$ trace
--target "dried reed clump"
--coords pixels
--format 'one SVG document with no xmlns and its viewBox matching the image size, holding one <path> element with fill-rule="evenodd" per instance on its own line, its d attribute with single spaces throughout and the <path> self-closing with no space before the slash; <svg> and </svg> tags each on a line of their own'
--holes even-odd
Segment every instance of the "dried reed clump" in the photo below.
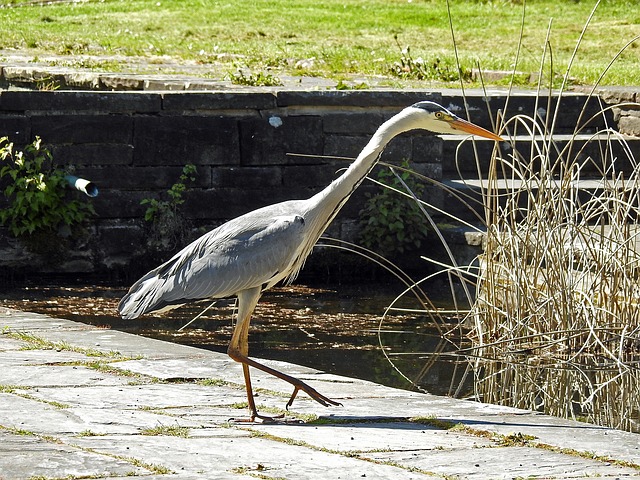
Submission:
<svg viewBox="0 0 640 480">
<path fill-rule="evenodd" d="M 553 64 L 548 51 L 551 23 L 541 60 L 538 89 L 532 116 L 515 115 L 501 125 L 499 130 L 508 138 L 514 152 L 504 159 L 494 150 L 489 171 L 484 173 L 476 152 L 478 179 L 469 180 L 479 188 L 486 232 L 483 253 L 478 258 L 478 266 L 459 266 L 425 206 L 456 221 L 456 217 L 420 201 L 405 188 L 420 206 L 449 254 L 451 265 L 425 258 L 442 268 L 441 273 L 451 279 L 452 301 L 461 321 L 458 325 L 443 320 L 442 313 L 423 300 L 425 318 L 437 327 L 446 349 L 420 354 L 429 358 L 420 376 L 440 357 L 465 358 L 474 378 L 474 397 L 481 401 L 541 411 L 557 416 L 580 419 L 625 430 L 640 431 L 640 165 L 623 137 L 608 126 L 611 107 L 603 108 L 588 119 L 586 103 L 571 134 L 557 135 L 557 120 L 562 114 L 565 86 L 584 34 L 598 6 L 597 1 L 582 31 L 559 89 L 542 93 L 543 77 L 553 84 Z M 442 187 L 472 209 L 477 199 Z M 603 71 L 600 80 L 621 53 L 640 37 L 628 41 Z M 515 72 L 523 36 L 522 31 L 514 64 Z M 413 285 L 421 286 L 436 273 Z M 587 103 L 595 100 L 593 87 Z M 547 105 L 539 104 L 544 96 L 549 98 Z M 625 106 L 640 110 L 640 103 Z M 600 131 L 588 134 L 598 123 Z M 475 226 L 457 219 L 469 229 Z M 397 298 L 412 291 L 411 286 Z M 508 112 L 508 96 L 503 115 Z"/>
<path fill-rule="evenodd" d="M 535 410 L 562 417 L 579 419 L 626 430 L 640 431 L 640 211 L 640 167 L 624 137 L 608 127 L 590 135 L 581 133 L 585 125 L 593 124 L 594 116 L 577 127 L 572 135 L 554 136 L 548 117 L 556 118 L 564 100 L 561 93 L 546 119 L 522 115 L 513 116 L 501 129 L 509 139 L 514 152 L 504 159 L 495 149 L 489 170 L 469 182 L 480 189 L 486 231 L 483 252 L 478 258 L 478 268 L 459 266 L 450 251 L 451 265 L 436 262 L 445 274 L 462 282 L 463 300 L 452 285 L 452 300 L 461 322 L 457 325 L 442 321 L 442 311 L 423 301 L 425 318 L 438 329 L 446 347 L 422 356 L 430 358 L 421 373 L 411 381 L 415 386 L 437 358 L 465 358 L 474 378 L 474 397 L 481 401 Z M 427 282 L 429 277 L 407 288 L 399 298 Z M 609 107 L 596 114 L 606 126 Z M 424 216 L 435 225 L 424 207 Z"/>
<path fill-rule="evenodd" d="M 623 138 L 609 127 L 591 135 L 585 133 L 597 123 L 607 126 L 608 107 L 588 119 L 586 103 L 569 138 L 561 141 L 555 125 L 562 112 L 565 87 L 583 37 L 598 6 L 598 0 L 585 24 L 558 90 L 552 95 L 550 87 L 548 105 L 540 105 L 543 77 L 554 78 L 550 42 L 551 22 L 541 60 L 537 98 L 533 116 L 515 115 L 499 128 L 508 136 L 514 153 L 502 159 L 494 149 L 489 172 L 478 170 L 486 232 L 484 253 L 478 258 L 479 269 L 460 269 L 453 260 L 448 272 L 468 281 L 471 272 L 476 294 L 469 312 L 463 318 L 472 347 L 460 345 L 459 354 L 465 355 L 474 374 L 474 391 L 477 400 L 542 411 L 553 415 L 580 419 L 627 430 L 640 431 L 640 224 L 640 166 Z M 603 71 L 600 80 L 622 52 L 638 40 L 638 36 L 626 44 Z M 522 30 L 514 65 L 515 72 L 523 36 L 525 9 L 523 5 Z M 593 87 L 589 100 L 595 100 Z"/>
<path fill-rule="evenodd" d="M 477 297 L 467 318 L 472 322 L 473 360 L 476 396 L 483 401 L 542 411 L 557 416 L 578 418 L 623 429 L 637 429 L 640 409 L 640 226 L 636 223 L 640 217 L 640 168 L 621 137 L 609 130 L 595 134 L 581 146 L 576 134 L 565 145 L 557 144 L 543 127 L 539 118 L 516 116 L 505 127 L 513 132 L 525 130 L 527 143 L 532 145 L 527 159 L 518 153 L 518 141 L 514 142 L 514 154 L 507 159 L 494 158 L 483 195 L 487 224 L 486 247 L 481 257 L 477 285 Z"/>
</svg>

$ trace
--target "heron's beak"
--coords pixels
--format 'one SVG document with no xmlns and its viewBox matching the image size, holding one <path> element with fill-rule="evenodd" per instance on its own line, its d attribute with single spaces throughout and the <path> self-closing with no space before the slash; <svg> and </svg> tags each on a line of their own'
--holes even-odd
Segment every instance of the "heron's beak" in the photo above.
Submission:
<svg viewBox="0 0 640 480">
<path fill-rule="evenodd" d="M 460 118 L 454 118 L 449 122 L 451 127 L 456 130 L 470 134 L 475 135 L 497 141 L 504 141 L 504 139 L 497 135 L 481 127 Z"/>
</svg>

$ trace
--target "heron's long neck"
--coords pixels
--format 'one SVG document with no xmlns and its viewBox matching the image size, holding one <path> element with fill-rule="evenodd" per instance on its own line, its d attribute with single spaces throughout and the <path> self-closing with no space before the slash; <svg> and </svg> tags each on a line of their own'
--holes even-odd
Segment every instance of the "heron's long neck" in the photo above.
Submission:
<svg viewBox="0 0 640 480">
<path fill-rule="evenodd" d="M 404 110 L 381 125 L 355 160 L 346 171 L 323 190 L 309 199 L 310 205 L 309 216 L 316 222 L 320 223 L 318 236 L 322 234 L 328 225 L 351 195 L 375 165 L 389 142 L 396 136 L 415 127 L 410 115 Z"/>
<path fill-rule="evenodd" d="M 319 193 L 305 201 L 304 214 L 306 228 L 310 229 L 304 237 L 292 266 L 292 272 L 288 277 L 288 281 L 293 280 L 304 263 L 305 258 L 310 254 L 316 242 L 355 190 L 375 165 L 385 147 L 394 137 L 403 132 L 415 128 L 415 121 L 409 110 L 405 109 L 381 125 L 356 159 L 344 173 Z"/>
</svg>

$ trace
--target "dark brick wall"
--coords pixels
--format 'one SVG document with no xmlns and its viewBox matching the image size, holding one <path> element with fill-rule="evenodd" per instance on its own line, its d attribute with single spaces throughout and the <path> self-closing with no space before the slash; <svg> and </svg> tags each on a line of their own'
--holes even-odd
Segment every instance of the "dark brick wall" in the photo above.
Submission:
<svg viewBox="0 0 640 480">
<path fill-rule="evenodd" d="M 0 227 L 0 267 L 73 272 L 131 271 L 132 262 L 141 271 L 169 255 L 148 256 L 148 228 L 143 219 L 146 207 L 139 204 L 145 198 L 158 198 L 177 180 L 185 163 L 197 166 L 197 179 L 185 194 L 184 213 L 192 226 L 186 236 L 192 238 L 233 217 L 271 203 L 310 196 L 328 184 L 349 162 L 330 157 L 355 157 L 381 123 L 407 105 L 430 98 L 466 117 L 459 91 L 320 91 L 158 92 L 26 91 L 0 91 L 0 136 L 7 136 L 18 145 L 30 142 L 38 134 L 51 149 L 57 164 L 95 182 L 101 193 L 91 201 L 99 215 L 91 222 L 88 235 L 75 241 L 70 250 L 53 265 L 30 255 Z M 408 157 L 417 171 L 443 181 L 461 174 L 478 175 L 472 149 L 477 148 L 482 158 L 490 159 L 493 142 L 466 142 L 458 163 L 454 163 L 457 141 L 413 131 L 392 141 L 382 158 L 393 163 Z M 554 133 L 568 133 L 603 106 L 598 98 L 569 93 L 562 101 L 563 108 L 555 123 Z M 486 98 L 483 91 L 467 91 L 467 105 L 471 120 L 489 129 L 498 111 L 504 111 L 508 99 L 498 91 Z M 371 184 L 365 183 L 347 204 L 327 233 L 351 241 L 357 233 L 358 215 Z M 556 102 L 530 92 L 518 92 L 508 100 L 508 115 L 545 113 Z M 636 108 L 612 110 L 607 121 L 601 115 L 585 127 L 585 134 L 612 124 L 636 121 Z M 436 207 L 458 213 L 469 209 L 441 190 L 429 185 L 426 196 Z M 319 261 L 343 265 L 344 258 L 332 253 Z M 610 99 L 605 92 L 602 97 L 610 101 L 628 101 L 627 97 Z M 503 155 L 509 156 L 509 146 L 502 143 Z M 312 267 L 320 255 L 315 254 L 307 265 Z"/>
<path fill-rule="evenodd" d="M 310 196 L 326 186 L 348 162 L 322 156 L 355 156 L 380 124 L 405 106 L 423 99 L 439 99 L 441 95 L 422 92 L 368 92 L 184 93 L 44 91 L 1 91 L 0 96 L 0 136 L 7 136 L 17 144 L 26 144 L 38 135 L 53 152 L 55 162 L 94 182 L 100 190 L 99 196 L 91 201 L 99 215 L 91 223 L 89 239 L 84 239 L 66 255 L 62 264 L 50 267 L 26 256 L 4 230 L 0 230 L 0 263 L 6 266 L 24 265 L 33 270 L 52 268 L 64 271 L 99 271 L 123 268 L 134 259 L 145 258 L 145 206 L 139 205 L 142 199 L 160 197 L 178 178 L 184 165 L 190 163 L 197 167 L 197 178 L 185 195 L 184 213 L 193 227 L 192 236 L 248 211 L 279 201 Z M 422 170 L 438 175 L 442 145 L 440 138 L 420 133 L 395 139 L 384 157 L 392 162 L 407 157 L 422 165 Z M 352 239 L 364 199 L 363 192 L 358 191 L 331 228 L 331 235 Z M 361 190 L 373 188 L 365 184 Z"/>
</svg>

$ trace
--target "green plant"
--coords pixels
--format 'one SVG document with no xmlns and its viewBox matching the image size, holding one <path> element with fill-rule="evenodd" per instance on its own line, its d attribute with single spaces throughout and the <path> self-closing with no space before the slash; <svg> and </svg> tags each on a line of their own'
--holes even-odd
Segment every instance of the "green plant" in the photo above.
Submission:
<svg viewBox="0 0 640 480">
<path fill-rule="evenodd" d="M 46 77 L 35 81 L 37 90 L 42 91 L 55 91 L 60 88 L 60 84 L 59 80 L 57 80 L 52 76 L 48 76 Z"/>
<path fill-rule="evenodd" d="M 283 85 L 282 81 L 276 76 L 269 73 L 259 72 L 254 74 L 250 72 L 246 74 L 243 68 L 237 68 L 236 72 L 232 73 L 228 75 L 231 82 L 236 85 L 255 86 L 279 86 Z"/>
<path fill-rule="evenodd" d="M 339 80 L 335 87 L 336 90 L 365 90 L 370 88 L 369 86 L 366 82 L 354 83 L 345 82 L 344 80 Z"/>
<path fill-rule="evenodd" d="M 34 141 L 22 150 L 16 150 L 7 137 L 1 137 L 0 142 L 0 179 L 6 178 L 10 180 L 3 190 L 4 195 L 8 200 L 8 205 L 0 211 L 0 223 L 7 226 L 15 237 L 26 240 L 26 245 L 33 251 L 38 252 L 43 243 L 50 246 L 60 246 L 55 242 L 51 242 L 51 235 L 61 238 L 69 237 L 73 229 L 83 224 L 95 212 L 91 204 L 84 201 L 68 198 L 69 191 L 66 187 L 65 173 L 62 169 L 54 167 L 51 152 L 43 146 L 40 137 L 36 137 Z"/>
<path fill-rule="evenodd" d="M 420 57 L 414 59 L 411 55 L 410 46 L 401 47 L 397 35 L 394 38 L 398 47 L 401 52 L 400 60 L 392 64 L 390 68 L 390 73 L 395 76 L 405 79 L 426 80 L 432 80 L 448 82 L 454 82 L 461 79 L 467 81 L 471 80 L 472 76 L 469 69 L 458 67 L 454 64 L 449 65 L 437 57 L 433 61 L 428 61 Z"/>
<path fill-rule="evenodd" d="M 184 242 L 188 223 L 180 211 L 180 207 L 184 202 L 183 196 L 189 182 L 194 182 L 197 171 L 193 164 L 188 164 L 184 166 L 177 182 L 172 185 L 166 193 L 168 199 L 164 200 L 148 198 L 142 200 L 140 205 L 148 205 L 145 214 L 145 221 L 151 224 L 151 229 L 149 237 L 149 246 L 159 251 L 172 249 Z"/>
<path fill-rule="evenodd" d="M 220 3 L 220 8 L 211 9 L 211 2 L 189 0 L 157 4 L 157 0 L 140 0 L 133 2 L 83 2 L 79 9 L 76 2 L 41 2 L 41 8 L 0 8 L 0 48 L 6 51 L 17 48 L 45 58 L 62 53 L 131 56 L 119 62 L 118 71 L 145 73 L 151 62 L 158 62 L 157 51 L 171 52 L 171 61 L 161 66 L 164 73 L 185 73 L 185 62 L 205 63 L 201 69 L 188 68 L 189 73 L 220 79 L 226 72 L 221 65 L 240 60 L 248 66 L 278 65 L 279 76 L 296 76 L 309 71 L 300 69 L 296 60 L 317 57 L 312 73 L 336 80 L 356 74 L 371 84 L 386 83 L 389 66 L 399 58 L 393 35 L 400 34 L 403 44 L 412 45 L 412 54 L 431 60 L 438 57 L 453 67 L 450 25 L 447 20 L 450 9 L 455 29 L 460 33 L 460 57 L 462 65 L 472 66 L 481 65 L 484 70 L 509 70 L 517 46 L 514 37 L 521 23 L 521 7 L 517 0 L 429 2 L 418 2 L 378 0 L 330 0 L 314 6 L 307 0 L 237 1 Z M 554 63 L 565 66 L 576 38 L 576 26 L 585 19 L 595 2 L 579 1 L 536 0 L 527 2 L 527 24 L 519 70 L 528 73 L 538 71 L 537 54 L 545 43 L 546 27 L 551 17 L 558 33 L 553 40 Z M 630 0 L 608 0 L 600 4 L 587 49 L 583 50 L 572 74 L 581 83 L 595 83 L 604 62 L 615 54 L 624 41 L 637 33 L 637 9 L 629 9 Z M 640 71 L 637 67 L 639 41 L 635 47 L 619 59 L 607 75 L 607 85 L 640 85 Z M 422 88 L 430 87 L 395 77 L 391 85 Z M 3 5 L 27 5 L 29 1 L 1 0 Z M 69 56 L 68 62 L 78 57 Z"/>
<path fill-rule="evenodd" d="M 404 191 L 402 183 L 390 169 L 384 169 L 379 172 L 377 179 L 383 186 L 386 185 L 392 188 L 383 188 L 377 193 L 373 195 L 367 193 L 368 199 L 360 213 L 362 220 L 360 227 L 360 240 L 363 245 L 383 255 L 402 253 L 419 248 L 428 234 L 428 225 L 422 212 L 416 202 L 397 193 L 393 189 Z M 424 194 L 424 185 L 415 180 L 408 170 L 409 162 L 405 159 L 401 165 L 403 171 L 399 175 L 418 199 Z"/>
<path fill-rule="evenodd" d="M 189 429 L 186 427 L 182 427 L 178 425 L 164 425 L 160 424 L 160 425 L 143 429 L 140 433 L 147 436 L 176 436 L 184 438 L 189 438 Z"/>
</svg>

